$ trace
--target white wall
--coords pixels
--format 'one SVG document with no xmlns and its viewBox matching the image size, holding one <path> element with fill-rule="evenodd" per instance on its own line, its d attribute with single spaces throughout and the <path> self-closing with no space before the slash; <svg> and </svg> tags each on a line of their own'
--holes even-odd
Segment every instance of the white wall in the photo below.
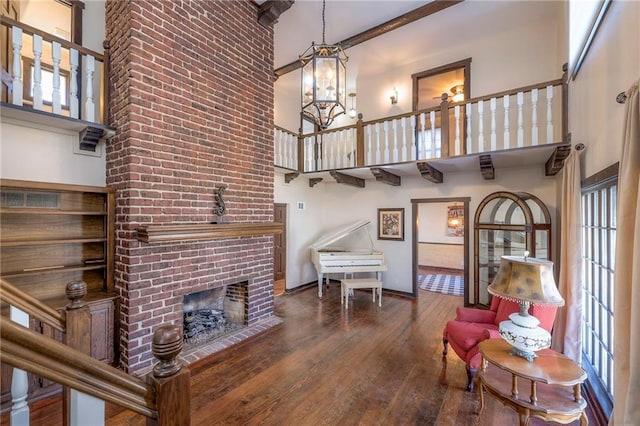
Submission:
<svg viewBox="0 0 640 426">
<path fill-rule="evenodd" d="M 411 235 L 412 223 L 412 199 L 452 197 L 470 197 L 470 217 L 474 215 L 477 206 L 486 195 L 496 191 L 504 190 L 529 192 L 537 196 L 548 206 L 555 226 L 557 219 L 556 193 L 557 189 L 557 178 L 545 177 L 543 167 L 496 169 L 496 180 L 484 181 L 479 172 L 447 173 L 443 184 L 433 184 L 420 177 L 403 178 L 402 187 L 393 187 L 374 181 L 366 180 L 366 187 L 360 189 L 328 182 L 329 178 L 310 189 L 307 177 L 300 176 L 288 184 L 284 184 L 284 176 L 280 173 L 275 174 L 275 202 L 288 204 L 286 286 L 290 289 L 316 280 L 316 272 L 311 262 L 309 245 L 334 228 L 354 222 L 360 219 L 371 220 L 369 227 L 376 248 L 384 253 L 389 269 L 383 273 L 383 288 L 410 293 L 412 289 L 412 249 L 414 242 Z M 405 208 L 405 241 L 376 240 L 377 208 Z M 306 209 L 302 211 L 295 208 L 298 201 L 305 201 Z M 470 235 L 470 247 L 473 247 L 473 235 Z M 472 252 L 468 261 L 472 267 Z M 363 238 L 358 244 L 367 243 Z"/>
<path fill-rule="evenodd" d="M 447 235 L 448 206 L 459 205 L 463 204 L 459 202 L 444 202 L 440 203 L 423 203 L 419 205 L 419 226 L 418 241 L 425 242 L 451 244 L 464 244 L 464 237 Z"/>
<path fill-rule="evenodd" d="M 79 138 L 78 132 L 59 130 L 37 124 L 24 122 L 6 118 L 1 118 L 0 139 L 0 178 L 11 179 L 102 186 L 106 185 L 106 160 L 104 154 L 104 142 L 100 143 L 97 147 L 95 155 L 78 153 Z"/>
<path fill-rule="evenodd" d="M 569 86 L 569 129 L 572 134 L 573 143 L 582 142 L 588 147 L 581 156 L 583 179 L 620 160 L 622 140 L 625 106 L 617 103 L 615 99 L 618 93 L 626 90 L 640 78 L 640 26 L 640 2 L 634 1 L 612 2 L 608 12 L 577 77 Z"/>
</svg>

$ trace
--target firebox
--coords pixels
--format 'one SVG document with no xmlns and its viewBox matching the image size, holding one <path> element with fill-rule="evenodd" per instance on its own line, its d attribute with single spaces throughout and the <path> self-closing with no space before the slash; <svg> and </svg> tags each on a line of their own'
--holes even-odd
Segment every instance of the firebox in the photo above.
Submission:
<svg viewBox="0 0 640 426">
<path fill-rule="evenodd" d="M 228 285 L 185 295 L 183 299 L 183 322 L 185 346 L 195 346 L 210 342 L 221 337 L 244 328 L 247 324 L 247 281 L 239 283 Z"/>
</svg>

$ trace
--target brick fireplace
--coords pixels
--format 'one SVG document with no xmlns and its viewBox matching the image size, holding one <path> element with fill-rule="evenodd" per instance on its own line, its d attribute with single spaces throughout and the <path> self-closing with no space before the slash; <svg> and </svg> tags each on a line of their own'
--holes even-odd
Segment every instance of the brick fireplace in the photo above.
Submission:
<svg viewBox="0 0 640 426">
<path fill-rule="evenodd" d="M 246 281 L 247 326 L 273 317 L 273 237 L 267 233 L 240 234 L 211 238 L 205 233 L 195 237 L 143 241 L 141 229 L 150 226 L 208 224 L 215 220 L 215 191 L 222 185 L 228 214 L 223 218 L 230 223 L 271 223 L 273 219 L 273 35 L 272 28 L 264 28 L 257 22 L 257 6 L 249 0 L 226 2 L 200 0 L 164 1 L 130 1 L 107 0 L 106 5 L 107 39 L 110 45 L 110 123 L 118 130 L 107 147 L 107 184 L 116 188 L 116 245 L 115 286 L 121 298 L 120 321 L 120 365 L 131 374 L 146 369 L 154 363 L 150 348 L 153 330 L 164 323 L 182 324 L 184 295 Z"/>
</svg>

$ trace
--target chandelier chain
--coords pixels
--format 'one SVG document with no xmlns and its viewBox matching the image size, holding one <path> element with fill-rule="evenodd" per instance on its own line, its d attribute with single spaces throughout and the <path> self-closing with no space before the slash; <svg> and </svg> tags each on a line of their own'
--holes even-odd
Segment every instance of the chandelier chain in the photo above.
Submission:
<svg viewBox="0 0 640 426">
<path fill-rule="evenodd" d="M 322 15 L 322 43 L 324 46 L 325 42 L 325 14 L 326 0 L 323 0 Z"/>
</svg>

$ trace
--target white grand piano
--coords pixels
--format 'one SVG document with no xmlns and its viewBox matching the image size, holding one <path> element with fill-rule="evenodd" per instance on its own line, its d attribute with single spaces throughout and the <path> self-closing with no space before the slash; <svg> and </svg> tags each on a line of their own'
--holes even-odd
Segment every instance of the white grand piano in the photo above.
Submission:
<svg viewBox="0 0 640 426">
<path fill-rule="evenodd" d="M 370 220 L 360 220 L 360 221 L 344 227 L 324 236 L 320 239 L 311 245 L 311 259 L 317 271 L 318 277 L 318 297 L 322 298 L 323 274 L 338 273 L 376 272 L 377 279 L 381 281 L 381 272 L 387 270 L 387 266 L 384 259 L 384 254 L 373 247 L 373 242 L 367 228 Z M 345 249 L 331 247 L 332 244 L 339 240 L 355 233 L 356 232 L 366 232 L 370 244 L 369 248 Z"/>
</svg>

